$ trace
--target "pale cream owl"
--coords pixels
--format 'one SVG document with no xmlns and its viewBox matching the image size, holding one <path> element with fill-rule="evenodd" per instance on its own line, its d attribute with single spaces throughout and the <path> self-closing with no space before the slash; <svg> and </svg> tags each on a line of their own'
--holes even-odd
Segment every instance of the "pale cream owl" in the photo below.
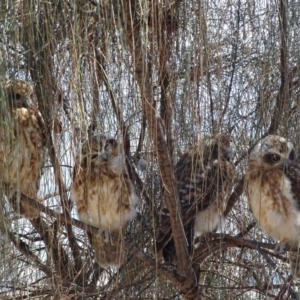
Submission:
<svg viewBox="0 0 300 300">
<path fill-rule="evenodd" d="M 295 247 L 299 247 L 300 237 L 300 165 L 295 161 L 296 155 L 293 144 L 282 137 L 275 135 L 269 135 L 259 142 L 250 154 L 248 169 L 246 174 L 248 197 L 249 203 L 253 213 L 263 230 L 272 237 L 280 242 L 275 248 L 275 250 L 282 252 L 285 244 Z M 290 263 L 293 276 L 300 277 L 300 264 L 299 253 L 290 251 Z"/>
<path fill-rule="evenodd" d="M 122 145 L 118 143 L 115 139 L 106 137 L 105 135 L 98 135 L 93 137 L 84 143 L 76 158 L 76 163 L 74 169 L 73 182 L 71 196 L 72 200 L 76 203 L 78 215 L 81 221 L 100 229 L 99 234 L 89 234 L 92 246 L 95 252 L 95 257 L 100 266 L 105 268 L 111 266 L 117 267 L 121 265 L 124 257 L 123 236 L 125 225 L 136 216 L 136 211 L 135 206 L 138 199 L 135 193 L 126 168 L 125 159 Z M 117 237 L 118 241 L 112 240 L 111 236 Z"/>
<path fill-rule="evenodd" d="M 1 114 L 0 129 L 0 180 L 2 184 L 7 186 L 9 190 L 6 193 L 13 208 L 28 218 L 34 218 L 40 215 L 38 211 L 26 206 L 26 204 L 21 204 L 13 202 L 12 197 L 16 191 L 20 192 L 29 197 L 36 200 L 39 187 L 43 164 L 44 164 L 45 145 L 44 122 L 39 110 L 32 104 L 33 86 L 28 82 L 20 80 L 8 80 L 4 83 L 2 79 L 1 86 L 1 95 L 2 105 L 6 102 L 6 106 L 2 106 Z"/>
</svg>

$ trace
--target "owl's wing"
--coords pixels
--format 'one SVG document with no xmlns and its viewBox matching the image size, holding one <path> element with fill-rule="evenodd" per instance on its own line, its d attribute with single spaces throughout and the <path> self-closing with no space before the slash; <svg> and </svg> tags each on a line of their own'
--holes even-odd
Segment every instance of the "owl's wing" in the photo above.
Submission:
<svg viewBox="0 0 300 300">
<path fill-rule="evenodd" d="M 27 174 L 27 180 L 23 179 L 21 185 L 22 191 L 25 195 L 36 199 L 39 188 L 42 175 L 42 171 L 45 160 L 45 152 L 46 140 L 44 122 L 40 112 L 36 108 L 30 109 L 31 119 L 31 126 L 23 128 L 24 142 L 26 136 L 31 136 L 31 161 L 29 170 L 24 170 Z M 24 215 L 29 219 L 37 217 L 40 213 L 38 211 L 27 206 L 27 205 L 24 201 L 20 203 L 24 210 Z M 30 184 L 25 184 L 30 180 L 33 185 L 32 189 Z M 28 146 L 28 142 L 23 145 L 24 149 Z M 27 134 L 31 132 L 31 135 Z M 26 176 L 26 174 L 23 175 Z"/>
<path fill-rule="evenodd" d="M 190 210 L 204 210 L 210 205 L 212 198 L 207 196 L 209 193 L 208 187 L 213 183 L 214 179 L 215 168 L 210 161 L 206 160 L 203 161 L 203 158 L 197 153 L 192 153 L 186 152 L 181 158 L 178 162 L 175 169 L 178 190 L 180 203 L 183 215 L 187 215 Z"/>
<path fill-rule="evenodd" d="M 181 221 L 185 231 L 189 253 L 192 257 L 193 251 L 194 229 L 194 223 L 196 215 L 210 206 L 213 202 L 218 201 L 218 206 L 223 210 L 226 205 L 227 197 L 235 177 L 235 166 L 230 162 L 221 158 L 218 160 L 203 157 L 199 152 L 188 151 L 184 154 L 178 162 L 175 169 L 176 173 L 177 184 L 181 209 Z M 163 210 L 163 220 L 157 238 L 157 252 L 163 250 L 165 261 L 174 261 L 175 253 L 175 247 L 172 235 L 169 216 L 167 210 Z"/>
<path fill-rule="evenodd" d="M 94 250 L 95 258 L 99 265 L 105 269 L 109 267 L 120 267 L 124 259 L 124 247 L 122 238 L 119 232 L 107 232 L 102 234 L 98 234 L 88 233 L 88 237 Z M 114 237 L 118 237 L 118 240 L 113 241 L 110 237 L 110 235 L 114 235 Z"/>
<path fill-rule="evenodd" d="M 298 210 L 300 210 L 300 164 L 294 161 L 293 161 L 289 163 L 289 165 L 284 170 L 286 175 L 290 181 L 291 185 L 291 188 L 294 200 L 297 202 L 298 206 Z"/>
<path fill-rule="evenodd" d="M 180 203 L 181 215 L 181 221 L 185 231 L 189 254 L 192 255 L 193 249 L 194 227 L 194 220 L 197 212 L 203 210 L 209 206 L 213 199 L 210 196 L 209 186 L 212 186 L 212 173 L 215 173 L 215 169 L 204 165 L 203 160 L 198 153 L 190 152 L 185 153 L 181 158 L 176 165 L 175 170 Z M 162 222 L 158 232 L 156 248 L 159 253 L 162 249 L 165 261 L 174 261 L 175 253 L 174 240 L 173 242 L 169 215 L 168 210 L 164 209 L 162 212 Z M 208 160 L 204 163 L 208 164 Z"/>
<path fill-rule="evenodd" d="M 12 111 L 12 115 L 15 121 L 11 123 L 11 134 L 10 138 L 11 142 L 9 152 L 5 154 L 6 158 L 6 165 L 0 167 L 2 172 L 1 176 L 3 181 L 10 184 L 13 192 L 19 191 L 29 198 L 37 199 L 37 194 L 40 184 L 45 157 L 45 152 L 46 138 L 44 129 L 44 121 L 38 109 L 34 107 L 27 108 L 29 109 L 21 108 Z M 16 209 L 20 214 L 25 216 L 30 219 L 37 217 L 40 213 L 35 209 L 31 208 L 28 204 L 21 199 L 20 209 Z M 16 202 L 15 197 L 10 199 L 10 203 Z M 18 158 L 18 163 L 15 163 L 16 157 Z"/>
<path fill-rule="evenodd" d="M 296 201 L 297 205 L 295 208 L 298 212 L 299 214 L 300 210 L 300 164 L 294 161 L 290 161 L 288 166 L 284 168 L 285 175 L 287 176 L 290 181 L 293 200 Z M 294 277 L 300 277 L 300 263 L 299 252 L 297 251 L 289 251 L 289 256 L 291 272 Z"/>
</svg>

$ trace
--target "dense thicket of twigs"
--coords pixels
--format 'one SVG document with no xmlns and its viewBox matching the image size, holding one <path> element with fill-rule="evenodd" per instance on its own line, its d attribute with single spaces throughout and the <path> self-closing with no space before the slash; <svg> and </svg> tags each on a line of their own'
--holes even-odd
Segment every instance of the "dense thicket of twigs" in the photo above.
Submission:
<svg viewBox="0 0 300 300">
<path fill-rule="evenodd" d="M 299 281 L 291 279 L 287 256 L 273 253 L 274 241 L 264 234 L 255 223 L 243 191 L 243 180 L 249 151 L 259 139 L 269 133 L 276 133 L 289 138 L 298 149 L 300 138 L 299 113 L 300 27 L 300 3 L 295 0 L 261 1 L 243 0 L 216 1 L 202 0 L 147 0 L 143 1 L 127 0 L 48 0 L 1 0 L 0 5 L 0 76 L 29 80 L 35 87 L 36 102 L 46 122 L 48 152 L 39 197 L 44 200 L 40 206 L 41 217 L 32 221 L 17 216 L 8 204 L 5 197 L 1 197 L 0 299 L 179 299 L 183 297 L 209 299 L 296 299 Z M 85 226 L 79 222 L 69 195 L 75 153 L 80 141 L 88 136 L 102 131 L 124 142 L 129 172 L 140 200 L 138 208 L 139 216 L 127 227 L 126 246 L 126 261 L 120 269 L 101 269 L 93 260 L 93 253 L 84 230 Z M 187 146 L 194 143 L 201 135 L 219 132 L 231 133 L 237 151 L 236 162 L 238 177 L 227 207 L 223 234 L 213 234 L 200 242 L 191 264 L 185 250 L 183 233 L 177 221 L 179 210 L 171 211 L 172 226 L 179 255 L 177 267 L 166 265 L 154 249 L 155 233 L 161 207 L 166 203 L 168 207 L 176 207 L 176 188 L 174 180 L 174 164 Z M 141 158 L 148 163 L 143 173 L 136 168 Z M 54 127 L 61 121 L 62 131 L 55 134 Z"/>
</svg>

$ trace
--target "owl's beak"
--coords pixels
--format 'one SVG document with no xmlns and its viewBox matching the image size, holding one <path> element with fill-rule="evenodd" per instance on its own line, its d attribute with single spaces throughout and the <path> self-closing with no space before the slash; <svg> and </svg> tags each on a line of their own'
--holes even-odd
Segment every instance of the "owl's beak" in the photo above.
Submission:
<svg viewBox="0 0 300 300">
<path fill-rule="evenodd" d="M 109 160 L 108 159 L 108 153 L 107 152 L 103 152 L 101 155 L 102 159 L 105 161 Z"/>
<path fill-rule="evenodd" d="M 13 105 L 17 108 L 27 108 L 25 109 L 29 108 L 30 104 L 30 100 L 26 97 L 21 97 L 17 99 L 14 99 L 13 101 Z"/>
<path fill-rule="evenodd" d="M 24 98 L 21 104 L 21 106 L 25 108 L 29 108 L 29 104 L 30 106 L 28 99 L 26 98 Z"/>
<path fill-rule="evenodd" d="M 227 148 L 223 150 L 223 157 L 228 161 L 234 160 L 232 159 L 235 157 L 236 151 L 234 149 L 230 148 Z"/>
<path fill-rule="evenodd" d="M 290 165 L 290 160 L 287 158 L 285 158 L 281 160 L 281 164 L 284 170 L 285 169 Z"/>
</svg>

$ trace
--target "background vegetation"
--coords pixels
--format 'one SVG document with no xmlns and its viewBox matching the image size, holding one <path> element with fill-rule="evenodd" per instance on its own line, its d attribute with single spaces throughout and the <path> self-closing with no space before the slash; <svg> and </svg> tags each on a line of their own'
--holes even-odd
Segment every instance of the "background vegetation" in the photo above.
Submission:
<svg viewBox="0 0 300 300">
<path fill-rule="evenodd" d="M 247 0 L 151 0 L 47 0 L 1 0 L 0 5 L 0 76 L 28 80 L 35 86 L 36 101 L 47 125 L 47 157 L 39 196 L 42 200 L 40 218 L 30 221 L 16 216 L 3 196 L 0 224 L 0 299 L 179 299 L 206 299 L 297 299 L 299 281 L 291 278 L 287 256 L 273 253 L 275 242 L 259 229 L 249 209 L 243 186 L 248 153 L 258 140 L 269 133 L 276 133 L 289 138 L 298 149 L 300 139 L 299 116 L 300 30 L 300 3 L 296 0 L 259 1 Z M 155 249 L 155 234 L 161 206 L 175 207 L 177 198 L 173 172 L 173 167 L 181 153 L 201 136 L 218 132 L 231 133 L 237 153 L 235 163 L 239 174 L 227 207 L 223 234 L 217 233 L 201 241 L 191 264 L 183 246 L 184 238 L 179 228 L 175 228 L 181 249 L 177 267 L 166 265 Z M 69 193 L 76 150 L 81 140 L 97 132 L 104 132 L 123 141 L 130 173 L 140 200 L 138 208 L 139 217 L 127 227 L 126 246 L 127 250 L 126 261 L 120 269 L 101 269 L 94 261 L 93 254 L 82 224 L 73 220 L 77 218 Z M 137 167 L 140 160 L 148 162 L 143 173 Z M 171 214 L 173 220 L 178 217 L 176 212 Z M 162 187 L 169 193 L 162 194 Z"/>
</svg>

